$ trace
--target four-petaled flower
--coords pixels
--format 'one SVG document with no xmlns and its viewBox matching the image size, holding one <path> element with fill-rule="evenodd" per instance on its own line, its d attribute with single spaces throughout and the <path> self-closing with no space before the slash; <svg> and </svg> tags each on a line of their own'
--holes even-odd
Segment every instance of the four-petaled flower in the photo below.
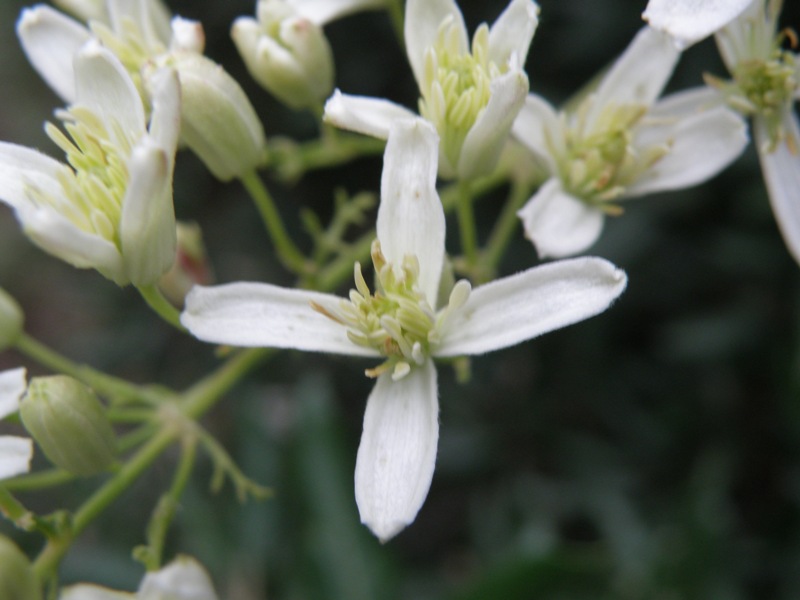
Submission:
<svg viewBox="0 0 800 600">
<path fill-rule="evenodd" d="M 514 119 L 521 107 L 528 90 L 528 80 L 523 67 L 538 21 L 538 6 L 531 0 L 512 0 L 490 29 L 484 22 L 477 30 L 470 46 L 462 14 L 454 0 L 407 0 L 405 17 L 405 40 L 408 57 L 421 93 L 419 113 L 434 125 L 441 139 L 439 151 L 439 174 L 445 178 L 469 179 L 490 174 L 494 169 L 507 139 Z M 325 119 L 336 126 L 385 139 L 394 120 L 413 117 L 414 113 L 390 101 L 342 94 L 337 90 L 325 106 Z"/>
<path fill-rule="evenodd" d="M 453 285 L 446 305 L 439 308 L 440 278 L 445 258 L 445 216 L 435 187 L 437 167 L 437 134 L 428 122 L 418 119 L 397 120 L 392 126 L 386 149 L 373 257 L 378 283 L 373 293 L 355 264 L 356 287 L 346 300 L 333 295 L 266 284 L 240 282 L 214 287 L 195 287 L 188 296 L 181 322 L 197 337 L 205 341 L 242 346 L 278 347 L 379 358 L 384 361 L 366 373 L 377 380 L 367 403 L 355 474 L 355 493 L 362 521 L 384 542 L 413 521 L 428 492 L 434 468 L 438 436 L 437 373 L 432 358 L 482 354 L 513 345 L 604 311 L 626 286 L 626 275 L 602 258 L 584 258 L 547 264 L 473 289 L 465 280 Z"/>
<path fill-rule="evenodd" d="M 33 443 L 31 439 L 17 436 L 0 435 L 0 480 L 28 472 L 33 452 Z M 0 420 L 19 410 L 19 402 L 26 389 L 26 372 L 24 367 L 0 372 Z"/>
<path fill-rule="evenodd" d="M 602 231 L 605 215 L 621 213 L 618 201 L 658 191 L 677 189 L 700 183 L 713 176 L 736 158 L 747 145 L 746 128 L 740 116 L 723 106 L 707 106 L 707 96 L 690 90 L 656 101 L 676 65 L 679 53 L 666 35 L 644 27 L 595 88 L 576 108 L 558 112 L 539 96 L 529 95 L 513 126 L 514 136 L 535 154 L 551 177 L 519 212 L 527 236 L 535 245 L 541 257 L 563 257 L 583 252 L 595 242 Z"/>
<path fill-rule="evenodd" d="M 151 285 L 171 266 L 175 258 L 176 235 L 172 193 L 172 175 L 180 125 L 180 90 L 175 72 L 169 69 L 158 70 L 151 79 L 149 92 L 153 102 L 148 129 L 145 110 L 136 86 L 121 63 L 111 52 L 92 40 L 75 56 L 75 102 L 67 109 L 56 113 L 68 135 L 52 124 L 46 126 L 47 135 L 66 153 L 68 166 L 35 150 L 0 141 L 0 199 L 13 208 L 28 237 L 46 251 L 79 268 L 93 268 L 118 284 Z"/>
</svg>

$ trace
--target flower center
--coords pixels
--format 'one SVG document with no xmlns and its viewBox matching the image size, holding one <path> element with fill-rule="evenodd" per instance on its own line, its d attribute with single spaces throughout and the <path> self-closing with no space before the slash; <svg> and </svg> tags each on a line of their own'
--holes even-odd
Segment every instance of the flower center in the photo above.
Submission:
<svg viewBox="0 0 800 600">
<path fill-rule="evenodd" d="M 488 58 L 489 27 L 484 23 L 478 28 L 473 39 L 471 53 L 463 53 L 460 47 L 459 29 L 453 18 L 446 18 L 440 26 L 434 46 L 426 50 L 424 80 L 421 84 L 422 97 L 419 103 L 420 114 L 435 125 L 441 139 L 441 151 L 451 170 L 455 170 L 465 137 L 489 101 L 491 81 L 507 70 L 506 66 L 499 66 Z"/>
<path fill-rule="evenodd" d="M 409 373 L 412 367 L 424 363 L 440 340 L 447 317 L 466 303 L 471 288 L 467 281 L 458 281 L 451 293 L 448 306 L 437 313 L 429 304 L 418 285 L 419 265 L 417 258 L 412 255 L 405 256 L 400 264 L 388 263 L 381 250 L 379 240 L 374 240 L 371 253 L 377 280 L 377 289 L 373 295 L 363 276 L 360 263 L 354 263 L 355 288 L 350 291 L 349 300 L 342 299 L 338 309 L 329 309 L 312 302 L 312 308 L 346 327 L 348 338 L 355 344 L 378 351 L 386 360 L 375 368 L 366 369 L 366 376 L 374 378 L 390 370 L 394 380 L 399 380 Z"/>
<path fill-rule="evenodd" d="M 120 247 L 118 226 L 122 203 L 129 178 L 126 162 L 133 144 L 116 124 L 112 135 L 98 116 L 85 107 L 74 106 L 67 110 L 57 111 L 56 115 L 62 122 L 69 137 L 51 123 L 47 123 L 45 129 L 47 134 L 66 154 L 67 161 L 75 171 L 65 167 L 56 175 L 64 194 L 50 194 L 32 182 L 27 190 L 34 202 L 51 205 L 61 214 L 82 230 L 101 236 Z"/>
<path fill-rule="evenodd" d="M 554 156 L 560 156 L 558 163 L 559 174 L 566 190 L 577 197 L 612 214 L 619 212 L 619 207 L 607 203 L 621 197 L 627 186 L 668 152 L 668 148 L 662 145 L 655 145 L 642 149 L 634 146 L 635 130 L 647 112 L 647 107 L 633 104 L 608 104 L 589 124 L 589 115 L 594 99 L 590 97 L 582 103 L 575 115 L 561 115 L 565 138 L 565 146 L 559 151 L 553 141 L 548 142 Z"/>
</svg>

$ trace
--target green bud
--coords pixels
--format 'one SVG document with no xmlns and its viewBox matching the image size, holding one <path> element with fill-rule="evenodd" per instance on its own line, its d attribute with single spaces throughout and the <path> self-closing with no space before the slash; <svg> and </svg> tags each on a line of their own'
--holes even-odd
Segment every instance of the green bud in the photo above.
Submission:
<svg viewBox="0 0 800 600">
<path fill-rule="evenodd" d="M 41 600 L 42 594 L 36 576 L 28 559 L 13 542 L 4 536 L 0 536 L 0 598 L 19 600 Z"/>
<path fill-rule="evenodd" d="M 115 435 L 102 405 L 92 390 L 80 382 L 68 376 L 58 375 L 33 378 L 20 405 L 20 415 L 26 428 L 52 463 L 76 475 L 87 476 L 100 472 L 111 465 L 115 456 Z"/>
<path fill-rule="evenodd" d="M 0 287 L 0 352 L 14 344 L 22 331 L 24 318 L 23 312 L 17 301 Z"/>
</svg>

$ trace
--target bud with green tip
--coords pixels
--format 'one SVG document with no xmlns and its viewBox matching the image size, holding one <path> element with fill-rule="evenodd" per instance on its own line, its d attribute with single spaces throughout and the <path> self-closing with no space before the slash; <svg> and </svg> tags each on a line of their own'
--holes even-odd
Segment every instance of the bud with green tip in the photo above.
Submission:
<svg viewBox="0 0 800 600">
<path fill-rule="evenodd" d="M 0 535 L 0 598 L 18 600 L 41 600 L 42 596 L 41 589 L 38 583 L 37 578 L 28 559 L 10 539 Z"/>
<path fill-rule="evenodd" d="M 116 453 L 114 432 L 102 405 L 92 390 L 82 383 L 68 376 L 57 375 L 33 378 L 29 384 L 27 393 L 20 405 L 20 415 L 24 425 L 51 462 L 57 466 L 79 476 L 90 476 L 107 468 L 113 463 Z"/>
<path fill-rule="evenodd" d="M 21 308 L 14 298 L 0 287 L 0 351 L 1 351 L 13 345 L 21 333 L 23 328 L 24 316 Z"/>
</svg>

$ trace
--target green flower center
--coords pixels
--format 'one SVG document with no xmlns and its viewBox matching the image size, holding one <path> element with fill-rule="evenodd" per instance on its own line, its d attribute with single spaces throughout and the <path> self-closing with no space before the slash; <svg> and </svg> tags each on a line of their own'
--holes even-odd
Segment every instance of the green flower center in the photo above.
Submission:
<svg viewBox="0 0 800 600">
<path fill-rule="evenodd" d="M 642 149 L 634 146 L 635 130 L 647 112 L 647 107 L 641 105 L 623 104 L 609 104 L 589 123 L 589 114 L 594 99 L 590 97 L 582 103 L 574 116 L 561 114 L 565 144 L 560 151 L 551 140 L 549 144 L 554 155 L 558 157 L 558 170 L 563 185 L 569 193 L 612 214 L 620 212 L 619 207 L 610 203 L 622 196 L 628 186 L 669 151 L 668 147 L 656 145 Z"/>
<path fill-rule="evenodd" d="M 51 205 L 61 214 L 82 230 L 105 238 L 120 247 L 118 224 L 120 220 L 121 208 L 129 177 L 126 163 L 132 149 L 132 142 L 117 125 L 114 129 L 113 137 L 99 117 L 85 107 L 74 106 L 67 110 L 58 111 L 56 115 L 62 122 L 69 137 L 50 122 L 45 125 L 46 134 L 66 153 L 67 160 L 74 170 L 65 167 L 56 175 L 64 194 L 49 195 L 32 181 L 27 190 L 35 202 Z"/>
<path fill-rule="evenodd" d="M 377 289 L 373 295 L 363 276 L 360 263 L 356 263 L 354 268 L 355 288 L 350 291 L 349 300 L 342 299 L 338 309 L 329 309 L 312 302 L 312 308 L 346 327 L 348 338 L 356 345 L 374 349 L 387 359 L 383 363 L 365 372 L 368 377 L 376 377 L 390 370 L 394 380 L 400 379 L 409 373 L 413 365 L 423 365 L 441 339 L 444 324 L 450 315 L 464 305 L 469 296 L 470 286 L 467 281 L 459 281 L 452 290 L 448 306 L 437 313 L 429 304 L 418 285 L 419 265 L 416 256 L 406 255 L 398 266 L 388 263 L 382 253 L 379 242 L 375 240 L 372 247 L 372 258 L 377 280 Z"/>
<path fill-rule="evenodd" d="M 478 28 L 473 39 L 471 53 L 463 53 L 460 47 L 459 27 L 453 19 L 448 18 L 440 25 L 434 46 L 427 50 L 425 57 L 425 70 L 421 90 L 422 96 L 419 102 L 420 114 L 434 124 L 440 136 L 442 153 L 452 171 L 456 168 L 462 145 L 467 134 L 489 101 L 491 81 L 508 69 L 505 65 L 499 66 L 488 58 L 489 27 L 484 23 Z"/>
</svg>

